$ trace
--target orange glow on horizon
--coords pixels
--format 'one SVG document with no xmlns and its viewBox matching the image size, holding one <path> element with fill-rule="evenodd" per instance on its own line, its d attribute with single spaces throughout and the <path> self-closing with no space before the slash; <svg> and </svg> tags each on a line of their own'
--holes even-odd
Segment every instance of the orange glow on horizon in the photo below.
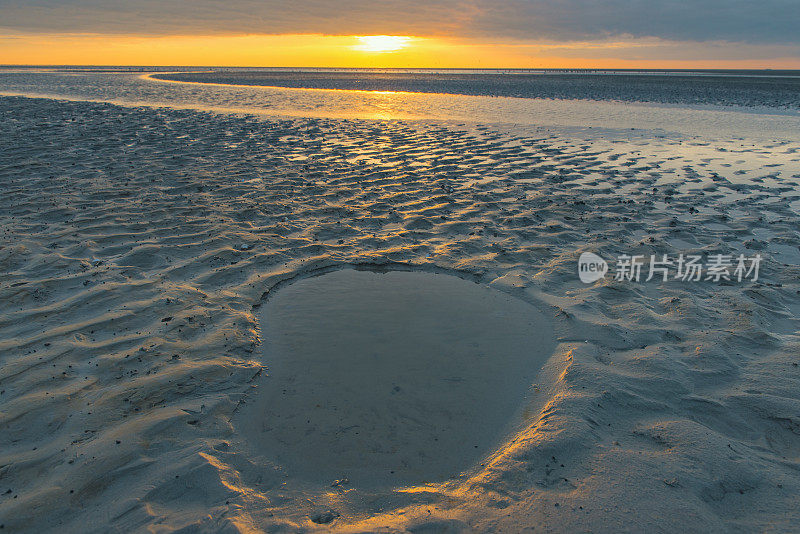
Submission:
<svg viewBox="0 0 800 534">
<path fill-rule="evenodd" d="M 375 36 L 357 36 L 358 44 L 352 47 L 355 50 L 363 52 L 375 52 L 379 53 L 394 52 L 402 49 L 408 47 L 412 39 L 411 37 L 403 36 L 373 35 Z"/>
<path fill-rule="evenodd" d="M 297 35 L 140 36 L 81 34 L 17 34 L 0 34 L 0 63 L 12 65 L 103 65 L 180 66 L 302 67 L 421 68 L 800 68 L 800 59 L 793 57 L 780 57 L 769 60 L 668 60 L 626 59 L 625 54 L 644 46 L 658 46 L 653 44 L 628 42 L 576 43 L 486 42 L 455 39 L 381 35 L 363 36 Z M 637 52 L 633 57 L 646 58 L 647 53 Z"/>
</svg>

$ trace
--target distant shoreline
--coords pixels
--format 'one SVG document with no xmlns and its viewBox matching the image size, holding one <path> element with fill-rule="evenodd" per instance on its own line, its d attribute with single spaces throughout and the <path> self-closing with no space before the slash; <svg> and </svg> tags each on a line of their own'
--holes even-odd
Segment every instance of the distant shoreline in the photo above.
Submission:
<svg viewBox="0 0 800 534">
<path fill-rule="evenodd" d="M 311 69 L 307 70 L 257 69 L 194 69 L 194 71 L 154 73 L 149 78 L 163 81 L 303 89 L 350 90 L 527 98 L 582 99 L 608 101 L 672 104 L 766 107 L 780 109 L 800 109 L 800 71 L 788 71 L 767 75 L 765 71 L 663 71 L 641 70 L 627 71 L 575 70 L 501 70 L 468 71 L 462 70 L 355 69 Z"/>
</svg>

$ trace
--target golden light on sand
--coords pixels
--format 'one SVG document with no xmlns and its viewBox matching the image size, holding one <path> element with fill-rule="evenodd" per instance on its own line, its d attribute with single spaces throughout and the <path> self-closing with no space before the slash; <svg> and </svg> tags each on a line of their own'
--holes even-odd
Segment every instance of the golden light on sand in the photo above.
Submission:
<svg viewBox="0 0 800 534">
<path fill-rule="evenodd" d="M 353 49 L 358 51 L 376 53 L 394 52 L 407 47 L 411 41 L 411 37 L 402 36 L 374 35 L 372 36 L 357 36 L 356 38 L 359 44 L 355 45 Z"/>
</svg>

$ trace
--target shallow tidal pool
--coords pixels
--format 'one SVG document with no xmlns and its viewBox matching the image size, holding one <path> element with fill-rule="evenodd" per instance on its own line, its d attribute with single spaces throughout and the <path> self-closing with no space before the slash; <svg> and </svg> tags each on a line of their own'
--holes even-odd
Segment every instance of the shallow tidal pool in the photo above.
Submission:
<svg viewBox="0 0 800 534">
<path fill-rule="evenodd" d="M 360 486 L 403 485 L 443 481 L 469 469 L 494 450 L 514 428 L 537 375 L 555 345 L 549 321 L 532 305 L 502 292 L 451 275 L 408 271 L 379 272 L 344 269 L 299 280 L 271 292 L 259 310 L 262 334 L 262 358 L 267 369 L 233 420 L 235 428 L 246 441 L 253 457 L 274 465 L 289 477 L 328 485 L 337 480 Z"/>
</svg>

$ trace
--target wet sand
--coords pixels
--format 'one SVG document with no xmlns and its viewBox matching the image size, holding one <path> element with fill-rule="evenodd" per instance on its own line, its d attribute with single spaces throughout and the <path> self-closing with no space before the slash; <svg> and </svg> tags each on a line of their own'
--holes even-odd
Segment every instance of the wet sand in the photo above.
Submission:
<svg viewBox="0 0 800 534">
<path fill-rule="evenodd" d="M 343 531 L 424 530 L 567 531 L 792 530 L 796 524 L 800 461 L 797 318 L 800 311 L 798 141 L 642 136 L 604 138 L 530 128 L 526 130 L 420 122 L 271 118 L 3 96 L 0 101 L 0 512 L 5 530 L 106 532 L 110 530 L 283 531 L 336 527 Z M 287 280 L 346 265 L 391 266 L 457 275 L 538 306 L 552 326 L 555 347 L 536 377 L 542 401 L 538 409 L 518 414 L 515 431 L 454 478 L 386 489 L 301 479 L 267 467 L 242 444 L 235 412 L 269 370 L 262 356 L 258 306 L 265 292 Z M 758 282 L 635 282 L 606 279 L 586 286 L 577 278 L 577 258 L 589 250 L 609 260 L 619 254 L 760 254 L 765 258 Z"/>
</svg>

